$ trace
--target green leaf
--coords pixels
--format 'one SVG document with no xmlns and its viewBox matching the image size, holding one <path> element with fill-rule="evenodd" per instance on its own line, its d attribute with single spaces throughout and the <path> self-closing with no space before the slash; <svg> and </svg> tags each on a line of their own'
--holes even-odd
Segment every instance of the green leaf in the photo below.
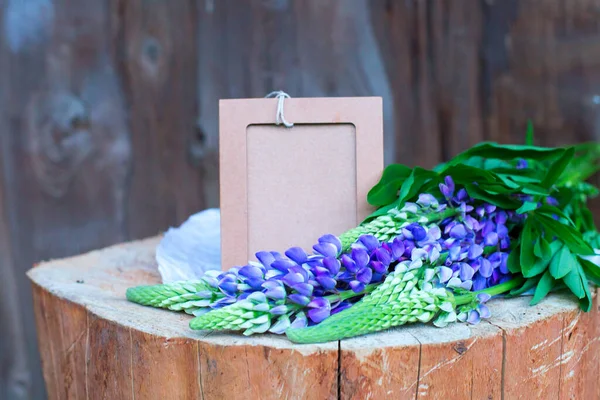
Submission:
<svg viewBox="0 0 600 400">
<path fill-rule="evenodd" d="M 553 277 L 551 276 L 549 271 L 546 271 L 542 276 L 537 284 L 535 292 L 533 297 L 530 303 L 531 306 L 538 304 L 550 291 L 554 287 L 555 281 Z"/>
<path fill-rule="evenodd" d="M 533 124 L 531 120 L 528 120 L 527 124 L 526 135 L 526 141 L 525 139 L 526 145 L 533 146 L 534 144 L 534 129 Z"/>
<path fill-rule="evenodd" d="M 523 205 L 516 210 L 516 213 L 520 214 L 524 214 L 530 211 L 536 210 L 538 207 L 538 203 L 536 202 L 527 201 L 523 203 Z"/>
<path fill-rule="evenodd" d="M 549 270 L 552 276 L 556 279 L 560 279 L 564 277 L 570 273 L 576 266 L 576 260 L 567 246 L 564 246 L 555 254 L 550 263 Z"/>
<path fill-rule="evenodd" d="M 440 171 L 441 172 L 453 165 L 459 164 L 472 157 L 480 157 L 505 160 L 512 160 L 520 158 L 529 159 L 540 161 L 551 160 L 561 155 L 565 150 L 561 148 L 549 148 L 525 145 L 502 145 L 491 142 L 483 142 L 467 150 L 450 160 Z"/>
<path fill-rule="evenodd" d="M 544 187 L 532 184 L 523 184 L 522 187 L 521 191 L 525 194 L 536 196 L 547 196 L 550 194 L 549 193 L 548 189 L 544 188 Z"/>
<path fill-rule="evenodd" d="M 558 217 L 563 218 L 573 225 L 575 225 L 574 224 L 571 218 L 562 210 L 555 206 L 547 205 L 549 204 L 544 204 L 539 208 L 537 212 L 541 214 L 545 215 L 551 218 L 554 216 L 552 215 L 557 215 Z"/>
<path fill-rule="evenodd" d="M 583 311 L 588 312 L 591 310 L 593 301 L 591 293 L 589 288 L 589 284 L 582 266 L 578 262 L 578 268 L 579 274 L 584 291 L 585 296 L 579 300 L 580 307 Z"/>
<path fill-rule="evenodd" d="M 518 296 L 528 291 L 536 286 L 540 279 L 540 277 L 534 277 L 526 280 L 523 285 L 519 288 L 511 290 L 509 294 L 512 296 Z"/>
<path fill-rule="evenodd" d="M 427 170 L 420 167 L 415 167 L 410 175 L 403 183 L 400 189 L 398 196 L 398 205 L 400 206 L 404 204 L 404 202 L 410 199 L 415 196 L 421 192 L 421 188 L 433 178 L 439 177 L 437 173 L 430 170 Z"/>
<path fill-rule="evenodd" d="M 590 210 L 587 206 L 582 204 L 579 208 L 582 225 L 584 231 L 596 231 L 595 224 L 592 212 Z"/>
<path fill-rule="evenodd" d="M 548 267 L 553 257 L 564 245 L 559 241 L 554 241 L 549 247 L 549 254 L 547 258 L 537 258 L 535 264 L 530 268 L 526 270 L 522 268 L 524 277 L 528 277 L 527 278 L 536 276 L 544 272 Z M 536 246 L 540 241 L 539 239 L 536 243 Z M 535 253 L 535 245 L 534 247 L 534 255 Z M 545 241 L 545 239 L 541 238 L 540 239 Z"/>
<path fill-rule="evenodd" d="M 538 258 L 549 261 L 552 257 L 552 250 L 549 243 L 548 242 L 545 238 L 540 236 L 538 240 L 536 242 L 534 246 L 534 253 Z"/>
<path fill-rule="evenodd" d="M 533 230 L 532 221 L 528 219 L 525 223 L 523 230 L 521 234 L 521 241 L 520 260 L 521 268 L 525 277 L 530 277 L 536 274 L 531 275 L 527 272 L 534 266 L 536 262 L 536 258 L 534 254 L 533 245 L 535 238 L 534 232 Z"/>
<path fill-rule="evenodd" d="M 586 296 L 585 289 L 585 285 L 583 284 L 583 280 L 579 271 L 579 268 L 573 268 L 562 280 L 565 285 L 580 299 L 584 298 Z"/>
<path fill-rule="evenodd" d="M 550 262 L 550 260 L 536 259 L 536 260 L 533 266 L 529 268 L 522 267 L 522 273 L 524 277 L 529 278 L 536 276 L 540 274 L 546 270 Z"/>
<path fill-rule="evenodd" d="M 510 272 L 514 274 L 519 273 L 521 273 L 520 254 L 520 247 L 518 247 L 511 251 L 507 260 L 507 266 Z"/>
<path fill-rule="evenodd" d="M 578 257 L 578 260 L 587 278 L 595 284 L 595 285 L 600 286 L 600 267 L 588 260 Z"/>
<path fill-rule="evenodd" d="M 579 299 L 579 303 L 580 307 L 584 312 L 588 312 L 592 309 L 593 299 L 589 289 L 589 286 L 584 286 L 585 292 L 585 296 L 581 299 Z"/>
<path fill-rule="evenodd" d="M 374 206 L 380 206 L 387 205 L 395 201 L 397 197 L 399 189 L 412 172 L 412 169 L 402 164 L 392 164 L 385 168 L 379 182 L 368 192 L 367 201 Z"/>
<path fill-rule="evenodd" d="M 571 226 L 564 224 L 536 211 L 532 214 L 534 218 L 542 224 L 547 232 L 557 237 L 562 241 L 575 253 L 581 255 L 593 255 L 595 254 L 593 250 L 583 239 L 581 233 L 576 230 Z"/>
<path fill-rule="evenodd" d="M 502 208 L 509 210 L 518 208 L 520 206 L 520 202 L 513 199 L 508 196 L 502 195 L 497 195 L 489 193 L 483 190 L 479 187 L 475 185 L 471 184 L 466 184 L 465 187 L 470 197 L 490 203 Z"/>
<path fill-rule="evenodd" d="M 497 168 L 493 170 L 496 174 L 505 176 L 509 177 L 516 182 L 535 183 L 540 183 L 545 176 L 543 169 L 539 168 L 530 168 L 516 169 L 513 165 L 509 168 Z"/>
<path fill-rule="evenodd" d="M 488 158 L 484 158 L 478 157 L 482 160 L 481 167 L 482 168 L 486 170 L 489 170 L 503 168 L 513 168 L 513 167 L 509 162 L 502 160 Z"/>
<path fill-rule="evenodd" d="M 544 179 L 541 184 L 542 187 L 548 188 L 555 184 L 563 173 L 573 158 L 575 153 L 575 148 L 571 147 L 564 150 L 562 155 L 551 165 Z"/>
<path fill-rule="evenodd" d="M 512 189 L 517 190 L 521 188 L 521 185 L 514 180 L 511 176 L 503 174 L 498 174 L 498 178 L 502 181 L 504 185 Z"/>
</svg>

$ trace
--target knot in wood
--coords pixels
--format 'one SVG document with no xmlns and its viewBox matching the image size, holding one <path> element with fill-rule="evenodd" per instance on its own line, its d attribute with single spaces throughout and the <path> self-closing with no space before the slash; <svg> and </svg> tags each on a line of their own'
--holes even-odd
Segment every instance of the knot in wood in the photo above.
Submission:
<svg viewBox="0 0 600 400">
<path fill-rule="evenodd" d="M 58 91 L 35 95 L 30 101 L 27 112 L 27 132 L 32 165 L 37 179 L 44 191 L 54 197 L 61 197 L 66 191 L 79 166 L 91 152 L 93 148 L 92 136 L 90 132 L 91 125 L 88 110 L 82 101 L 72 93 L 64 91 Z"/>
</svg>

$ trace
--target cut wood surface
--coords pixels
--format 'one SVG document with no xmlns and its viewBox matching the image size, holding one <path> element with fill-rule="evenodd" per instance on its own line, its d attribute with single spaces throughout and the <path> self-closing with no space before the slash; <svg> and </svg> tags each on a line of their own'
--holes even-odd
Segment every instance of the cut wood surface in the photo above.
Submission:
<svg viewBox="0 0 600 400">
<path fill-rule="evenodd" d="M 590 314 L 580 312 L 575 301 L 565 295 L 552 295 L 536 307 L 527 307 L 528 298 L 490 301 L 493 318 L 476 325 L 455 324 L 443 329 L 422 325 L 409 326 L 362 337 L 319 345 L 294 345 L 284 337 L 269 334 L 246 337 L 236 334 L 189 330 L 189 315 L 135 305 L 125 299 L 126 288 L 137 285 L 161 283 L 153 253 L 160 238 L 151 239 L 119 245 L 75 257 L 43 263 L 28 272 L 33 284 L 35 312 L 44 375 L 49 398 L 164 399 L 384 399 L 589 399 L 600 398 L 598 379 L 599 351 L 598 304 Z"/>
</svg>

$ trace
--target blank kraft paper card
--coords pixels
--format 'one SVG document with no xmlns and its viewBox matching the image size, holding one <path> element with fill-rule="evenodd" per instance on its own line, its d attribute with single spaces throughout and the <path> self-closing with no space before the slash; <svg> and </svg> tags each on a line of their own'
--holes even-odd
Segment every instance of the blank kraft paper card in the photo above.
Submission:
<svg viewBox="0 0 600 400">
<path fill-rule="evenodd" d="M 360 223 L 373 210 L 366 202 L 367 191 L 379 180 L 383 166 L 382 98 L 362 97 L 358 98 L 293 98 L 284 100 L 285 118 L 295 126 L 289 128 L 275 124 L 278 99 L 240 99 L 220 101 L 220 170 L 221 244 L 223 269 L 246 264 L 260 250 L 284 252 L 288 247 L 299 246 L 309 251 L 320 235 L 331 233 L 338 235 Z"/>
</svg>

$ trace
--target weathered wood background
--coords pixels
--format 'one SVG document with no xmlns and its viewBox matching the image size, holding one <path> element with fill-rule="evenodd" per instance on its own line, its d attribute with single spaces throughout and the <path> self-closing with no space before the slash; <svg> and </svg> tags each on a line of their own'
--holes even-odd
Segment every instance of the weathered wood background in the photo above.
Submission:
<svg viewBox="0 0 600 400">
<path fill-rule="evenodd" d="M 527 118 L 534 120 L 539 144 L 553 145 L 600 139 L 600 0 L 65 0 L 0 0 L 0 398 L 44 398 L 29 286 L 24 272 L 39 260 L 66 256 L 133 238 L 147 237 L 183 221 L 190 213 L 218 204 L 217 135 L 217 102 L 218 98 L 261 97 L 273 89 L 284 89 L 294 96 L 347 96 L 376 95 L 384 97 L 387 160 L 430 166 L 481 140 L 521 143 Z"/>
</svg>

